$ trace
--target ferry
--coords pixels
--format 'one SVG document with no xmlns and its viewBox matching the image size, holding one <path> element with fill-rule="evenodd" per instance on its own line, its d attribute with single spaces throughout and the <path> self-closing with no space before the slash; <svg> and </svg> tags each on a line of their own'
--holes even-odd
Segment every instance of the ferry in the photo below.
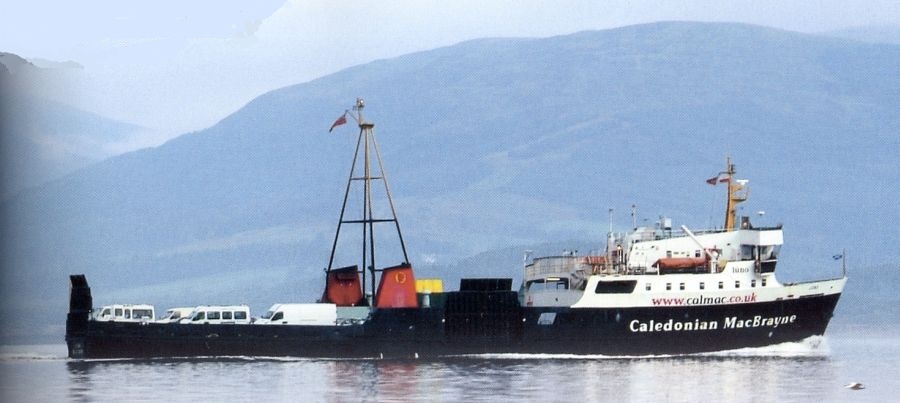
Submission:
<svg viewBox="0 0 900 403">
<path fill-rule="evenodd" d="M 103 320 L 93 315 L 92 295 L 85 274 L 71 275 L 70 308 L 65 328 L 69 356 L 74 359 L 255 356 L 284 356 L 330 358 L 411 358 L 490 354 L 544 354 L 630 356 L 693 354 L 795 342 L 824 334 L 847 280 L 846 271 L 838 278 L 796 283 L 780 283 L 775 274 L 783 241 L 782 227 L 755 227 L 747 217 L 738 217 L 737 205 L 749 197 L 747 181 L 735 178 L 735 166 L 728 159 L 725 170 L 706 182 L 728 188 L 724 227 L 712 230 L 690 230 L 686 225 L 675 229 L 666 217 L 651 227 L 635 227 L 623 234 L 609 232 L 604 253 L 581 255 L 574 253 L 525 259 L 522 285 L 513 290 L 512 278 L 462 278 L 457 291 L 445 291 L 440 279 L 417 279 L 407 255 L 372 122 L 363 119 L 364 100 L 358 99 L 352 112 L 348 109 L 331 128 L 346 123 L 349 115 L 359 126 L 359 135 L 324 282 L 323 296 L 313 304 L 274 304 L 263 319 L 242 322 L 175 320 Z M 386 224 L 396 229 L 403 256 L 402 263 L 380 268 L 375 263 L 374 226 Z M 363 238 L 361 264 L 340 266 L 334 262 L 342 226 L 362 225 Z M 363 185 L 363 217 L 348 217 L 347 202 L 353 185 Z M 372 186 L 383 184 L 389 209 L 373 209 Z M 389 217 L 375 217 L 374 211 L 390 211 Z"/>
</svg>

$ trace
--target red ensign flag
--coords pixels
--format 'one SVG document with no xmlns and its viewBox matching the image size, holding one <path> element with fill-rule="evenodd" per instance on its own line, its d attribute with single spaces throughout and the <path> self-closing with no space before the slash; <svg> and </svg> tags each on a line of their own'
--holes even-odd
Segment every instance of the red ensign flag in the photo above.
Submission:
<svg viewBox="0 0 900 403">
<path fill-rule="evenodd" d="M 334 121 L 329 130 L 329 134 L 336 127 L 347 123 L 346 115 L 346 111 L 343 115 Z"/>
</svg>

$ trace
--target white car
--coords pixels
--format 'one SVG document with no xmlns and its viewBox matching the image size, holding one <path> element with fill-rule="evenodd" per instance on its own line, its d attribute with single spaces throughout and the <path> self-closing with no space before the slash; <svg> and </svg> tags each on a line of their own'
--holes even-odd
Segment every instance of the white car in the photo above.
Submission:
<svg viewBox="0 0 900 403">
<path fill-rule="evenodd" d="M 104 306 L 99 309 L 96 314 L 93 320 L 100 321 L 131 322 L 150 322 L 155 320 L 155 311 L 153 305 L 145 304 L 115 304 Z"/>
<path fill-rule="evenodd" d="M 189 317 L 182 318 L 178 323 L 185 324 L 247 324 L 251 323 L 250 308 L 246 305 L 220 306 L 210 306 L 204 305 L 195 308 Z"/>
<path fill-rule="evenodd" d="M 255 322 L 255 324 L 266 325 L 302 325 L 333 326 L 336 322 L 336 305 L 325 303 L 306 303 L 304 304 L 274 304 L 265 315 Z"/>
<path fill-rule="evenodd" d="M 166 311 L 165 315 L 160 318 L 155 322 L 159 323 L 172 323 L 177 322 L 184 318 L 189 317 L 196 308 L 194 307 L 177 307 L 175 308 L 171 308 Z"/>
</svg>

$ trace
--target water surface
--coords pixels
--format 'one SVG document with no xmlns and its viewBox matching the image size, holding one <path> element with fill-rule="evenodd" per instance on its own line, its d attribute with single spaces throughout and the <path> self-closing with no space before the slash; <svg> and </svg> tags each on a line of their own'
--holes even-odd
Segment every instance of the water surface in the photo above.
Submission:
<svg viewBox="0 0 900 403">
<path fill-rule="evenodd" d="M 456 357 L 433 360 L 335 360 L 256 358 L 246 357 L 195 359 L 77 361 L 65 359 L 65 345 L 5 346 L 0 357 L 3 401 L 117 401 L 124 400 L 169 401 L 324 400 L 340 401 L 483 400 L 498 398 L 555 401 L 897 401 L 900 384 L 896 364 L 900 359 L 900 342 L 891 335 L 851 329 L 829 333 L 828 337 L 770 347 L 695 356 L 633 358 L 509 355 Z M 867 388 L 856 392 L 843 387 L 850 382 L 863 382 Z"/>
</svg>

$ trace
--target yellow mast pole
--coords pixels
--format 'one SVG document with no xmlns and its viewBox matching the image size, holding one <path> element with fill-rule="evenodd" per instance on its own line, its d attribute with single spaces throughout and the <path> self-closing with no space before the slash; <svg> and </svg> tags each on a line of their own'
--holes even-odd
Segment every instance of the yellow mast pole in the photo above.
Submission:
<svg viewBox="0 0 900 403">
<path fill-rule="evenodd" d="M 737 206 L 738 204 L 747 200 L 747 194 L 738 194 L 738 192 L 744 189 L 745 185 L 739 183 L 735 180 L 734 175 L 736 173 L 734 165 L 729 156 L 727 159 L 727 170 L 724 172 L 727 176 L 727 186 L 728 192 L 726 213 L 725 222 L 725 230 L 730 231 L 734 230 L 737 217 Z"/>
</svg>

